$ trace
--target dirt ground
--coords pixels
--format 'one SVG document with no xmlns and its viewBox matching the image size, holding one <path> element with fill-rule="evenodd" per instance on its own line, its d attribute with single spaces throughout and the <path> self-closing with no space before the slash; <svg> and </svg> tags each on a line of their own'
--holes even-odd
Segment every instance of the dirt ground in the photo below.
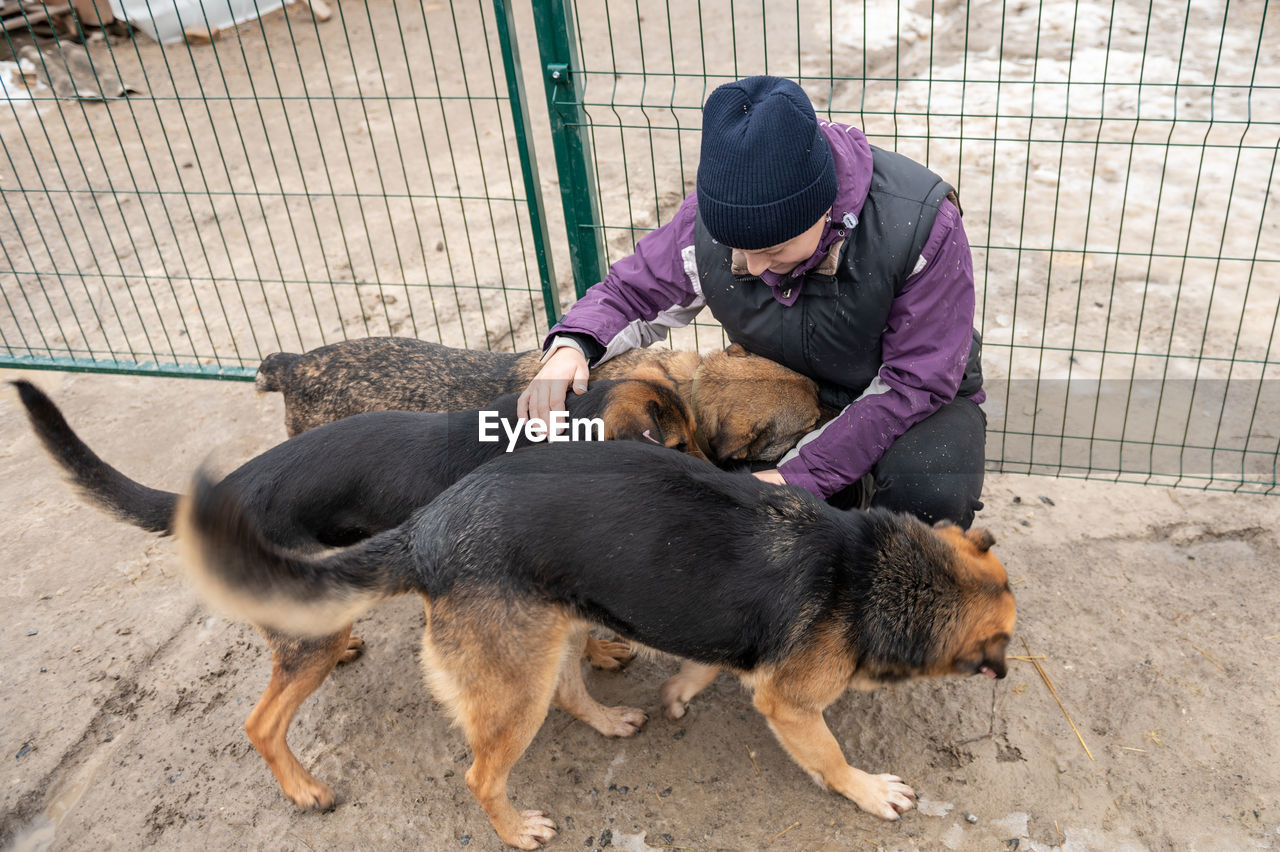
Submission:
<svg viewBox="0 0 1280 852">
<path fill-rule="evenodd" d="M 782 751 L 740 687 L 723 675 L 677 724 L 658 713 L 657 688 L 675 664 L 640 661 L 620 674 L 590 673 L 588 685 L 603 701 L 644 707 L 653 717 L 633 740 L 606 740 L 555 709 L 512 777 L 518 805 L 548 809 L 561 828 L 551 848 L 684 849 L 1271 849 L 1280 846 L 1280 689 L 1275 568 L 1280 558 L 1275 499 L 1000 474 L 990 477 L 980 523 L 993 530 L 1020 603 L 1014 653 L 1037 657 L 1059 700 L 1029 661 L 1013 661 L 1008 679 L 920 683 L 842 697 L 826 715 L 854 765 L 899 774 L 918 790 L 920 806 L 895 824 L 883 823 L 814 785 Z M 77 501 L 31 435 L 14 393 L 0 392 L 0 559 L 8 568 L 0 612 L 0 759 L 4 766 L 0 842 L 13 849 L 196 848 L 499 848 L 499 842 L 463 784 L 469 749 L 420 681 L 416 659 L 423 614 L 415 599 L 398 599 L 357 622 L 368 653 L 338 670 L 302 708 L 290 739 L 301 760 L 339 793 L 332 813 L 301 813 L 288 803 L 240 728 L 270 674 L 265 646 L 252 629 L 208 613 L 184 581 L 173 543 L 128 527 Z M 28 377 L 50 392 L 88 443 L 108 460 L 147 484 L 178 490 L 205 459 L 224 469 L 284 438 L 280 400 L 238 383 L 9 371 L 2 378 Z"/>
<path fill-rule="evenodd" d="M 1276 498 L 991 474 L 979 523 L 993 531 L 1020 605 L 1015 660 L 1005 681 L 951 680 L 845 695 L 826 715 L 854 766 L 900 775 L 919 792 L 919 808 L 888 825 L 815 786 L 781 749 L 739 685 L 722 676 L 677 724 L 661 717 L 656 692 L 675 662 L 638 662 L 619 674 L 589 673 L 588 686 L 602 701 L 644 707 L 653 717 L 633 740 L 606 740 L 555 709 L 511 778 L 518 806 L 547 809 L 561 827 L 552 849 L 1240 850 L 1280 848 L 1279 542 Z M 979 274 L 989 383 L 1034 380 L 1032 401 L 992 393 L 991 418 L 1014 430 L 1042 415 L 1041 380 L 1159 378 L 1202 378 L 1227 363 L 1236 379 L 1274 356 L 1276 288 L 1248 263 L 1214 263 L 1219 256 L 1274 258 L 1274 194 L 1258 179 L 1275 160 L 1267 146 L 1113 145 L 1136 137 L 1128 121 L 1183 97 L 1183 121 L 1242 114 L 1275 71 L 1255 61 L 1263 28 L 1209 26 L 1209 3 L 1178 16 L 1078 2 L 940 4 L 836 2 L 835 54 L 807 50 L 831 37 L 809 22 L 794 38 L 819 109 L 862 120 L 880 141 L 961 177 Z M 301 709 L 290 740 L 301 761 L 339 794 L 332 813 L 299 813 L 285 798 L 240 728 L 270 675 L 265 645 L 252 629 L 209 613 L 184 581 L 174 544 L 119 523 L 78 501 L 38 446 L 10 388 L 0 386 L 0 558 L 8 577 L 0 593 L 0 849 L 498 849 L 500 844 L 461 780 L 471 755 L 418 677 L 421 606 L 406 597 L 357 622 L 367 653 L 339 670 Z M 373 141 L 422 122 L 387 103 L 385 113 L 351 97 L 404 93 L 399 68 L 355 71 L 337 31 L 285 27 L 300 11 L 271 18 L 262 55 L 288 70 L 295 37 L 305 64 L 323 39 L 337 70 L 309 82 L 334 91 L 334 106 L 302 116 L 301 154 L 279 145 L 282 166 L 208 164 L 205 115 L 165 123 L 116 104 L 151 145 L 108 150 L 102 172 L 130 176 L 139 192 L 99 193 L 84 236 L 103 279 L 83 275 L 73 308 L 107 303 L 105 280 L 346 282 L 297 333 L 302 344 L 392 330 L 456 344 L 534 346 L 541 308 L 538 296 L 468 295 L 435 304 L 430 285 L 526 282 L 529 265 L 503 264 L 486 237 L 468 254 L 473 219 L 499 231 L 514 209 L 388 207 L 401 187 L 394 169 L 383 175 Z M 207 458 L 224 470 L 284 439 L 282 404 L 242 383 L 0 370 L 39 383 L 101 456 L 148 485 L 178 490 Z M 602 159 L 599 180 L 609 221 L 651 227 L 690 188 L 696 134 Z M 260 329 L 268 309 L 305 300 L 284 286 L 239 295 L 245 310 L 174 348 L 179 355 L 303 348 Z M 1114 120 L 1097 126 L 1053 119 L 1065 82 L 1099 64 L 1127 86 L 1073 88 L 1075 99 L 1107 96 Z M 513 193 L 476 164 L 434 174 L 425 160 L 415 168 L 460 198 Z M 247 74 L 233 63 L 215 79 L 209 50 L 172 69 L 175 92 L 198 78 L 241 89 Z M 703 31 L 653 18 L 678 61 L 710 57 L 738 69 L 738 56 L 687 45 Z M 325 191 L 319 136 L 350 145 L 361 171 Z M 1203 442 L 1183 425 L 1196 403 L 1176 399 L 1172 443 L 1250 442 L 1217 420 Z M 116 343 L 90 327 L 87 346 L 145 352 L 150 323 L 124 320 Z M 462 4 L 426 3 L 424 23 L 397 39 L 407 59 L 439 17 L 468 14 Z M 115 136 L 107 112 L 70 110 L 68 135 Z M 144 234 L 151 216 L 176 230 L 121 253 L 110 232 Z M 162 190 L 205 185 L 175 213 L 150 193 L 144 170 Z M 169 81 L 139 73 L 155 47 L 119 59 L 158 98 Z M 258 122 L 291 128 L 283 99 L 253 105 Z M 1147 362 L 1068 352 L 1066 341 L 1083 350 L 1171 353 Z M 922 90 L 907 80 L 1005 79 L 1006 83 Z M 587 3 L 579 28 L 595 44 L 610 21 Z M 22 153 L 28 144 L 12 135 L 30 115 L 8 105 L 7 151 Z M 322 237 L 369 214 L 353 245 Z M 680 171 L 681 183 L 657 187 L 644 162 Z M 482 37 L 459 46 L 460 67 L 489 48 Z M 1274 448 L 1273 422 L 1264 410 L 1255 439 Z M 1276 11 L 1235 3 L 1232 14 L 1253 21 Z M 805 2 L 805 21 L 826 21 L 829 4 Z M 637 235 L 624 228 L 609 237 L 615 257 Z M 1029 115 L 1038 90 L 1041 118 L 1008 128 L 1009 116 Z M 1274 477 L 1274 456 L 1263 452 L 1257 478 Z M 1040 251 L 1089 243 L 1099 254 Z M 44 125 L 61 146 L 65 115 Z M 486 306 L 484 335 L 463 336 Z M 1269 227 L 1223 227 L 1230 215 Z M 285 71 L 281 96 L 304 88 Z M 207 121 L 228 121 L 216 96 Z M 504 134 L 488 133 L 474 147 L 497 145 Z M 33 154 L 31 172 L 54 173 Z M 567 262 L 556 256 L 564 294 Z"/>
</svg>

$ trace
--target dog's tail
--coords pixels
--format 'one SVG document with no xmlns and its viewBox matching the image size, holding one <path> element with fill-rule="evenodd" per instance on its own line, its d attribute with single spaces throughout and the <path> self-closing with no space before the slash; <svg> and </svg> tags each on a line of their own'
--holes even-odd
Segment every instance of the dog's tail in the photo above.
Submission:
<svg viewBox="0 0 1280 852">
<path fill-rule="evenodd" d="M 263 536 L 230 489 L 216 484 L 204 472 L 199 472 L 190 495 L 181 500 L 174 525 L 193 584 L 211 604 L 233 616 L 293 636 L 323 636 L 337 632 L 381 600 L 419 588 L 412 573 L 411 538 L 406 527 L 392 529 L 353 546 L 324 555 L 307 554 L 278 547 Z"/>
<path fill-rule="evenodd" d="M 170 534 L 179 495 L 147 487 L 127 477 L 103 461 L 76 435 L 52 400 L 34 385 L 24 380 L 11 382 L 17 389 L 34 431 L 50 455 L 61 465 L 73 484 L 89 502 L 107 510 L 121 519 L 147 530 L 163 534 Z"/>
<path fill-rule="evenodd" d="M 293 353 L 280 352 L 268 355 L 259 365 L 255 378 L 255 389 L 260 392 L 280 392 L 283 388 L 281 381 L 282 376 L 291 369 L 301 356 Z"/>
</svg>

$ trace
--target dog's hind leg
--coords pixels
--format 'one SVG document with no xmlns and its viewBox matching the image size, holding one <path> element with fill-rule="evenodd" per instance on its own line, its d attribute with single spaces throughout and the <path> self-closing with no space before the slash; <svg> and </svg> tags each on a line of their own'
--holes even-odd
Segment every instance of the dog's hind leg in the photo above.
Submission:
<svg viewBox="0 0 1280 852">
<path fill-rule="evenodd" d="M 577 667 L 583 643 L 572 643 L 568 617 L 556 609 L 502 603 L 491 600 L 427 602 L 427 626 L 424 637 L 422 663 L 432 692 L 448 707 L 465 734 L 475 758 L 465 777 L 467 786 L 486 813 L 500 838 L 508 845 L 532 851 L 556 835 L 555 823 L 543 812 L 534 810 L 517 811 L 507 796 L 507 784 L 511 768 L 527 748 L 544 721 L 559 680 L 559 669 L 567 660 Z"/>
<path fill-rule="evenodd" d="M 601 704 L 590 695 L 582 678 L 580 658 L 575 655 L 562 660 L 553 703 L 605 736 L 625 737 L 635 734 L 648 718 L 640 709 L 623 706 L 608 707 Z M 570 650 L 580 647 L 580 641 L 572 640 L 567 644 Z M 584 629 L 580 633 L 584 642 L 587 638 Z"/>
<path fill-rule="evenodd" d="M 666 716 L 671 719 L 679 719 L 685 715 L 687 703 L 700 692 L 712 683 L 721 669 L 717 667 L 686 660 L 677 674 L 668 679 L 661 689 L 661 698 Z"/>
<path fill-rule="evenodd" d="M 264 630 L 272 649 L 273 661 L 272 677 L 266 690 L 245 723 L 246 733 L 277 779 L 285 795 L 301 808 L 328 809 L 336 799 L 331 788 L 308 773 L 289 749 L 286 740 L 289 725 L 302 702 L 319 687 L 338 662 L 352 660 L 359 652 L 361 640 L 351 637 L 349 626 L 341 632 L 319 639 L 300 639 Z"/>
</svg>

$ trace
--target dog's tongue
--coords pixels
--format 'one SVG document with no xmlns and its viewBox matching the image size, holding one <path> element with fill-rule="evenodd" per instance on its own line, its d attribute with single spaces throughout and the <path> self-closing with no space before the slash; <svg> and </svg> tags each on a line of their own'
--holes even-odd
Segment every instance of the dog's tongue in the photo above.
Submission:
<svg viewBox="0 0 1280 852">
<path fill-rule="evenodd" d="M 992 669 L 985 665 L 980 667 L 980 671 L 985 677 L 990 678 L 996 678 L 996 673 Z"/>
</svg>

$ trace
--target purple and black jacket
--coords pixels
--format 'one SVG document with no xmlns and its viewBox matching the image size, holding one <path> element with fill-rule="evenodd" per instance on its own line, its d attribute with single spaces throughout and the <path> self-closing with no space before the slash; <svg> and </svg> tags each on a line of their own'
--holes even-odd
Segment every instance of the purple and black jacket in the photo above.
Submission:
<svg viewBox="0 0 1280 852">
<path fill-rule="evenodd" d="M 922 167 L 889 152 L 875 151 L 856 127 L 820 122 L 834 157 L 839 190 L 815 254 L 790 273 L 749 277 L 731 249 L 716 244 L 698 223 L 696 192 L 686 198 L 671 221 L 640 239 L 632 255 L 615 262 L 604 280 L 588 290 L 549 333 L 546 346 L 561 332 L 595 342 L 594 363 L 665 338 L 668 329 L 687 325 L 708 303 L 733 340 L 818 380 L 825 402 L 836 400 L 844 407 L 836 418 L 805 438 L 777 467 L 787 481 L 824 498 L 861 478 L 899 436 L 963 392 L 977 403 L 983 400 L 973 319 L 975 299 L 971 252 L 956 205 L 943 196 L 950 188 Z M 893 170 L 905 168 L 914 179 L 924 174 L 941 188 L 919 222 L 883 222 L 886 212 L 922 211 L 917 200 L 903 208 Z M 826 337 L 832 350 L 846 349 L 863 355 L 826 359 L 809 348 Z M 910 250 L 900 236 L 880 242 L 897 231 L 918 231 Z M 742 294 L 742 304 L 729 304 L 727 293 Z M 753 300 L 761 309 L 741 310 Z"/>
</svg>

